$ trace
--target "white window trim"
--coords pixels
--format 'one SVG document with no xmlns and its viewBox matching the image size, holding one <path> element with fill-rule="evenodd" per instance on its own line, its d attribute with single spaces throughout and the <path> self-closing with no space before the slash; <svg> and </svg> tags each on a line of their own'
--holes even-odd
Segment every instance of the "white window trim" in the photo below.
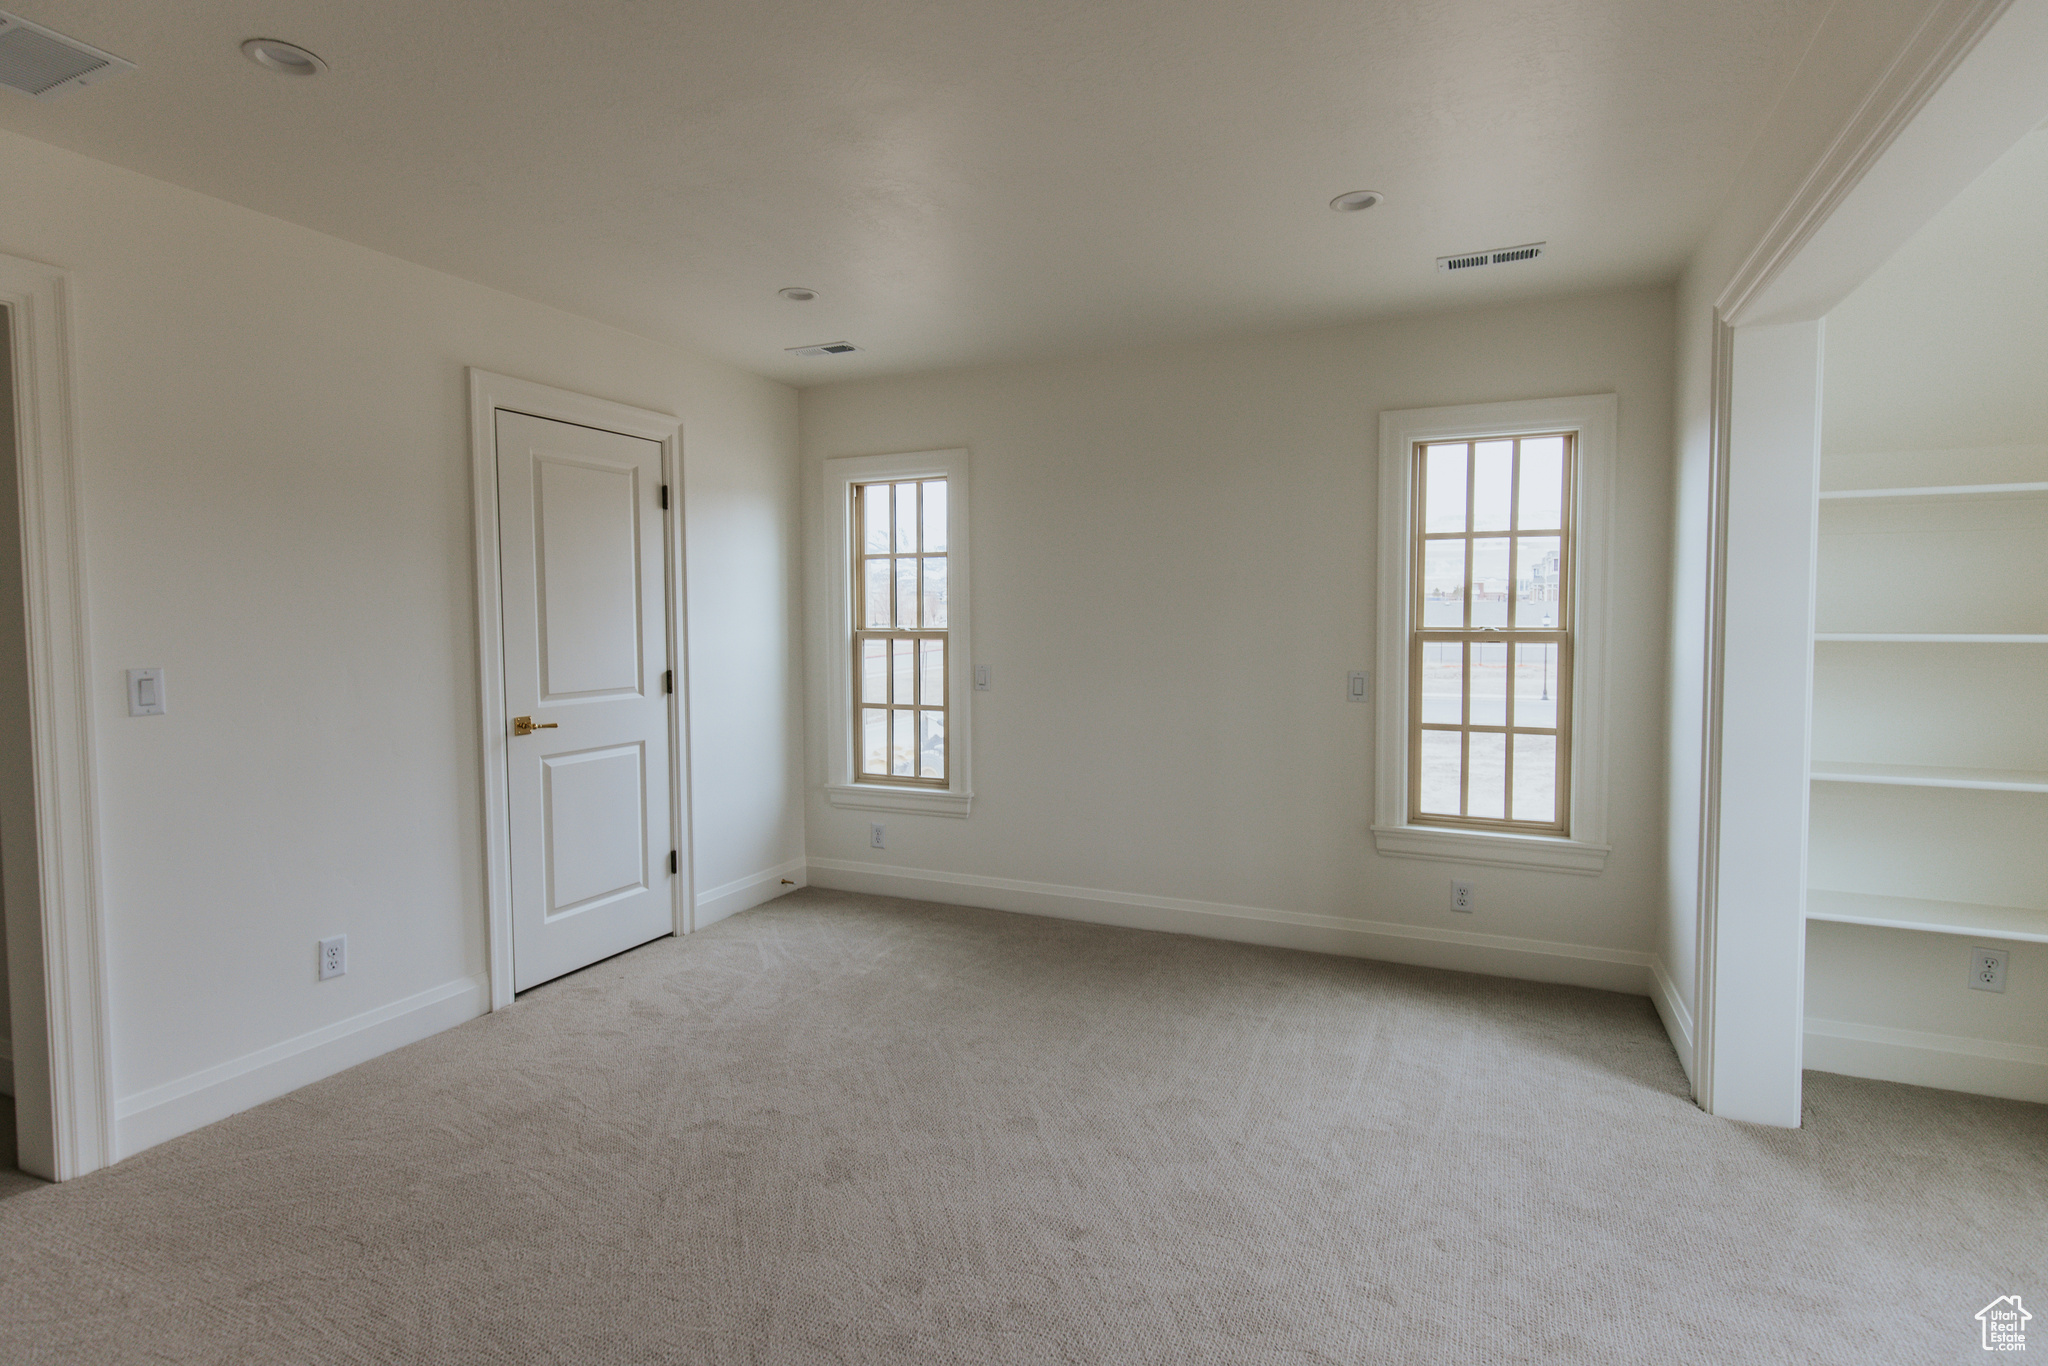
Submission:
<svg viewBox="0 0 2048 1366">
<path fill-rule="evenodd" d="M 825 550 L 828 562 L 829 602 L 826 656 L 828 737 L 826 796 L 833 806 L 947 816 L 967 817 L 972 803 L 970 756 L 972 687 L 970 622 L 969 463 L 965 448 L 915 453 L 831 458 L 824 461 Z M 942 789 L 859 782 L 856 775 L 851 666 L 852 640 L 850 563 L 852 559 L 851 491 L 853 484 L 873 481 L 939 477 L 948 480 L 948 786 Z"/>
<path fill-rule="evenodd" d="M 1382 412 L 1380 425 L 1379 658 L 1382 664 L 1377 715 L 1376 848 L 1383 855 L 1592 875 L 1603 871 L 1608 854 L 1608 779 L 1606 753 L 1608 597 L 1612 486 L 1617 434 L 1617 396 L 1604 394 L 1526 401 Z M 1573 600 L 1572 776 L 1570 838 L 1413 824 L 1408 820 L 1409 702 L 1414 445 L 1418 441 L 1519 436 L 1560 431 L 1576 431 L 1579 467 Z"/>
</svg>

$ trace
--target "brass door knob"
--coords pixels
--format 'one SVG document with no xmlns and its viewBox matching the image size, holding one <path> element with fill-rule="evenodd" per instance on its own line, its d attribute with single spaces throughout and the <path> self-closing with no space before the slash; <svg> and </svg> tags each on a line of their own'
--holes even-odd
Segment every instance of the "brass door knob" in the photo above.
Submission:
<svg viewBox="0 0 2048 1366">
<path fill-rule="evenodd" d="M 540 729 L 558 728 L 558 723 L 535 723 L 530 716 L 518 716 L 513 719 L 513 732 L 515 736 L 523 736 L 528 735 Z"/>
</svg>

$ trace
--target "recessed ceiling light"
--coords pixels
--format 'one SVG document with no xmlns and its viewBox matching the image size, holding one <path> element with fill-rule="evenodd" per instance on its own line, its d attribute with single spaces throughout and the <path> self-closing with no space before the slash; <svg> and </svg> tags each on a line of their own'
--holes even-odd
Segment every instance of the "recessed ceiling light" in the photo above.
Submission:
<svg viewBox="0 0 2048 1366">
<path fill-rule="evenodd" d="M 818 296 L 818 292 L 808 287 L 796 286 L 781 288 L 778 293 L 781 298 L 792 301 L 801 302 L 807 302 L 815 300 Z"/>
<path fill-rule="evenodd" d="M 327 69 L 325 62 L 312 52 L 291 43 L 265 38 L 257 38 L 244 41 L 240 50 L 252 61 L 272 71 L 291 76 L 310 76 L 319 74 Z"/>
<path fill-rule="evenodd" d="M 1355 212 L 1371 208 L 1381 203 L 1384 197 L 1380 192 L 1368 190 L 1357 190 L 1336 196 L 1330 203 L 1330 209 L 1341 212 Z"/>
</svg>

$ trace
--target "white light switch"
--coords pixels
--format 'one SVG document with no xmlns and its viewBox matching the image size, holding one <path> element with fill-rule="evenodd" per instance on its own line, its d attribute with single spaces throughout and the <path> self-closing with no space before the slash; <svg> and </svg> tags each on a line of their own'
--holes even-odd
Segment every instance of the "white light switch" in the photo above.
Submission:
<svg viewBox="0 0 2048 1366">
<path fill-rule="evenodd" d="M 1365 671 L 1350 671 L 1347 676 L 1347 697 L 1349 701 L 1356 703 L 1368 702 L 1370 695 L 1370 674 Z"/>
<path fill-rule="evenodd" d="M 976 690 L 987 691 L 991 689 L 991 674 L 989 664 L 975 665 L 974 674 L 974 686 Z"/>
<path fill-rule="evenodd" d="M 131 716 L 163 715 L 167 711 L 163 667 L 153 667 L 128 670 L 129 705 Z"/>
</svg>

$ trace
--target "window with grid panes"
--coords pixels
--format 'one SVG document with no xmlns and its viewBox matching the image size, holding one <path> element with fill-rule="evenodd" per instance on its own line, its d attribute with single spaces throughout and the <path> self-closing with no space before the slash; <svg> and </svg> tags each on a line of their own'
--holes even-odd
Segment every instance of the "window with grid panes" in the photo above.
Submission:
<svg viewBox="0 0 2048 1366">
<path fill-rule="evenodd" d="M 860 782 L 944 788 L 948 778 L 949 663 L 947 479 L 866 482 L 853 485 L 853 680 L 857 777 Z"/>
<path fill-rule="evenodd" d="M 1573 529 L 1576 438 L 1563 433 L 1506 438 L 1417 442 L 1414 447 L 1415 518 L 1410 690 L 1409 820 L 1417 823 L 1570 835 Z"/>
</svg>

